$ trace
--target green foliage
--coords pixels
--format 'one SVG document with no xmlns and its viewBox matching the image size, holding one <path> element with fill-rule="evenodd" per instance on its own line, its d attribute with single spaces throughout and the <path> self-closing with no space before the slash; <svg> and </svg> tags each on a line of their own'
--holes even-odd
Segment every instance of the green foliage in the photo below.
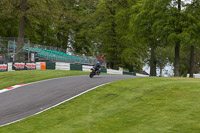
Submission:
<svg viewBox="0 0 200 133">
<path fill-rule="evenodd" d="M 129 27 L 130 16 L 132 15 L 133 11 L 132 8 L 137 5 L 142 3 L 137 0 L 108 0 L 91 0 L 87 1 L 65 0 L 51 0 L 47 1 L 43 0 L 28 0 L 27 3 L 26 18 L 25 37 L 30 38 L 32 43 L 44 45 L 56 46 L 64 48 L 73 47 L 73 51 L 80 54 L 93 55 L 97 56 L 100 55 L 105 55 L 109 67 L 117 69 L 122 66 L 131 70 L 135 67 L 137 61 L 137 66 L 142 67 L 141 58 L 142 57 L 137 50 L 137 45 L 134 44 L 132 37 L 132 33 Z M 24 13 L 21 9 L 21 1 L 15 1 L 17 0 L 10 1 L 2 0 L 0 6 L 0 10 L 2 11 L 0 20 L 1 26 L 0 36 L 17 36 L 18 31 L 19 27 L 20 17 Z M 130 47 L 133 51 L 127 52 L 137 54 L 137 58 L 132 58 L 129 62 L 125 51 L 130 50 Z M 136 15 L 136 9 L 134 12 Z M 128 63 L 128 67 L 126 64 Z"/>
<path fill-rule="evenodd" d="M 129 27 L 130 16 L 132 15 L 132 6 L 135 6 L 137 3 L 137 1 L 123 0 L 115 0 L 117 1 L 111 0 L 109 1 L 103 0 L 97 4 L 97 8 L 93 14 L 91 14 L 91 19 L 92 27 L 91 32 L 94 33 L 89 35 L 92 39 L 96 48 L 95 52 L 98 55 L 104 54 L 105 55 L 108 67 L 118 69 L 120 65 L 132 71 L 134 67 L 139 66 L 141 70 L 141 62 L 140 58 L 133 58 L 129 60 L 129 56 L 126 55 L 127 51 L 129 51 L 129 53 L 135 53 L 136 55 L 138 48 L 134 45 L 134 41 L 132 39 L 132 33 Z M 136 65 L 135 61 L 136 62 L 140 63 Z M 137 57 L 141 57 L 138 54 Z"/>
<path fill-rule="evenodd" d="M 177 44 L 181 46 L 181 47 L 185 47 L 185 45 L 194 46 L 198 46 L 199 42 L 199 17 L 197 17 L 199 13 L 199 0 L 194 0 L 189 4 L 185 5 L 185 1 L 182 1 L 179 8 L 177 8 L 181 0 L 171 1 L 173 0 L 159 0 L 155 1 L 146 1 L 146 6 L 144 3 L 144 9 L 142 9 L 141 13 L 137 16 L 135 29 L 137 36 L 139 33 L 138 40 L 140 41 L 148 43 L 148 41 L 151 41 L 155 43 L 159 46 L 164 46 L 163 49 L 164 49 L 166 45 L 172 47 L 177 45 Z M 184 64 L 180 64 L 180 72 L 183 74 L 183 73 L 187 73 L 187 70 L 181 66 L 187 66 Z M 184 58 L 180 58 L 180 63 L 183 63 Z M 158 56 L 157 58 L 163 58 L 159 56 Z"/>
<path fill-rule="evenodd" d="M 141 53 L 144 53 L 143 49 L 138 47 L 132 46 L 133 47 L 125 48 L 123 51 L 121 55 L 122 63 L 121 67 L 122 65 L 122 67 L 127 69 L 131 72 L 140 72 L 142 71 L 142 67 L 143 65 L 141 60 L 144 59 L 145 55 Z"/>
<path fill-rule="evenodd" d="M 13 7 L 14 5 L 18 6 L 18 1 L 14 0 L 13 1 L 1 0 L 0 3 L 0 30 L 1 28 L 0 32 L 0 36 L 2 37 L 11 36 L 17 36 L 18 27 L 19 21 L 17 18 L 18 18 L 18 13 L 15 8 L 14 10 Z"/>
<path fill-rule="evenodd" d="M 157 58 L 156 57 L 157 66 L 158 68 L 163 69 L 167 64 L 168 63 L 171 61 L 172 61 L 173 57 L 172 59 L 173 55 L 172 51 L 173 53 L 173 51 L 171 47 L 157 47 L 155 54 Z"/>
</svg>

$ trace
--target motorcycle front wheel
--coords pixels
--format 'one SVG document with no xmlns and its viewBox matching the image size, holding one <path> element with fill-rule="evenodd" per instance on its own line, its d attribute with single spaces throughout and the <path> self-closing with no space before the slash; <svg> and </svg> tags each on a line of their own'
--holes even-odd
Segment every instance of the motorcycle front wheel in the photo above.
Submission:
<svg viewBox="0 0 200 133">
<path fill-rule="evenodd" d="M 93 76 L 93 72 L 90 72 L 90 76 L 89 74 L 90 78 L 93 78 L 94 74 Z"/>
</svg>

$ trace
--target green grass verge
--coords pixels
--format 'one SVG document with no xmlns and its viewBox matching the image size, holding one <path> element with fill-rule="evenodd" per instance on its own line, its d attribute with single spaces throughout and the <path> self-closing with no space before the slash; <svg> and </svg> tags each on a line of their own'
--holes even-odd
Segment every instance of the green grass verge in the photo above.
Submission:
<svg viewBox="0 0 200 133">
<path fill-rule="evenodd" d="M 4 89 L 4 88 L 12 86 L 18 84 L 24 83 L 28 83 L 42 80 L 54 78 L 69 76 L 82 75 L 89 75 L 89 72 L 76 71 L 72 71 L 56 70 L 28 70 L 24 71 L 18 71 L 4 72 L 0 72 L 0 89 Z"/>
<path fill-rule="evenodd" d="M 41 114 L 28 118 L 20 122 L 16 123 L 0 128 L 0 133 L 199 133 L 200 131 L 200 79 L 170 78 L 139 78 L 137 79 L 131 79 L 119 81 L 98 88 L 72 100 Z"/>
</svg>

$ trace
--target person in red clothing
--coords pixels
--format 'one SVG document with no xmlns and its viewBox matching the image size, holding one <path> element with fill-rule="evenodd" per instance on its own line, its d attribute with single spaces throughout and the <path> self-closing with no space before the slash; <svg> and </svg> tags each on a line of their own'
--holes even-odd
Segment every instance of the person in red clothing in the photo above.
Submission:
<svg viewBox="0 0 200 133">
<path fill-rule="evenodd" d="M 98 61 L 101 63 L 99 64 L 103 64 L 104 60 L 104 55 L 100 56 L 98 56 Z"/>
<path fill-rule="evenodd" d="M 98 56 L 98 60 L 100 63 L 101 59 L 101 56 Z"/>
<path fill-rule="evenodd" d="M 104 62 L 104 55 L 101 56 L 101 61 Z"/>
<path fill-rule="evenodd" d="M 100 58 L 100 64 L 103 64 L 104 60 L 104 56 L 103 54 Z"/>
</svg>

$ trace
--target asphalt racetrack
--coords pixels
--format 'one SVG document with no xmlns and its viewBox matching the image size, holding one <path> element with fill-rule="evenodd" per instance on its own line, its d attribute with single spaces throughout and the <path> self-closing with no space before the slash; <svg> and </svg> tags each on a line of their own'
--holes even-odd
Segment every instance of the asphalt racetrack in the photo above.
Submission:
<svg viewBox="0 0 200 133">
<path fill-rule="evenodd" d="M 117 75 L 104 75 L 96 76 L 91 79 L 88 75 L 83 75 L 85 76 L 76 76 L 59 78 L 55 79 L 47 80 L 40 82 L 38 82 L 20 87 L 13 90 L 2 93 L 0 93 L 0 127 L 9 123 L 28 117 L 58 104 L 77 95 L 97 86 L 118 80 L 126 79 L 131 78 L 137 78 L 133 76 Z"/>
</svg>

